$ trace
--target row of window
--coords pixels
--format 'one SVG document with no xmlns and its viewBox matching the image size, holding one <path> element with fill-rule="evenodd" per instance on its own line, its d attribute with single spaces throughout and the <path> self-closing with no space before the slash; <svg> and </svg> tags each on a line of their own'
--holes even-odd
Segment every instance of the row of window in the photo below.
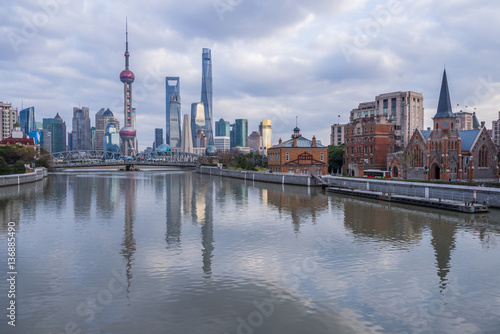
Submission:
<svg viewBox="0 0 500 334">
<path fill-rule="evenodd" d="M 280 154 L 278 153 L 270 153 L 268 158 L 270 162 L 271 161 L 280 161 Z M 286 152 L 285 159 L 285 161 L 290 161 L 290 153 L 288 152 Z M 324 161 L 324 152 L 321 152 L 320 155 L 320 160 L 323 161 Z"/>
</svg>

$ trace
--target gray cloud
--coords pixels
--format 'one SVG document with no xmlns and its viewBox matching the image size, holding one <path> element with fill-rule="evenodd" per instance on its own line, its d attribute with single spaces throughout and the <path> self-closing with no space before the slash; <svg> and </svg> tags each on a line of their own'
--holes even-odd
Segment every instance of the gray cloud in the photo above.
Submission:
<svg viewBox="0 0 500 334">
<path fill-rule="evenodd" d="M 499 5 L 494 0 L 475 3 L 433 0 L 416 2 L 390 0 L 386 2 L 360 1 L 285 1 L 215 0 L 123 2 L 50 0 L 7 3 L 1 8 L 0 37 L 0 100 L 11 102 L 17 107 L 35 105 L 38 120 L 60 114 L 70 125 L 74 105 L 90 106 L 92 115 L 102 107 L 111 107 L 117 118 L 122 119 L 121 103 L 123 91 L 118 76 L 123 67 L 125 17 L 128 17 L 131 68 L 136 75 L 134 93 L 138 116 L 138 138 L 141 149 L 151 145 L 154 136 L 153 129 L 164 124 L 165 97 L 163 80 L 165 76 L 181 76 L 182 112 L 189 113 L 191 103 L 200 100 L 201 78 L 201 48 L 212 48 L 214 91 L 214 119 L 249 118 L 249 130 L 255 130 L 261 119 L 273 119 L 275 126 L 274 140 L 289 137 L 297 114 L 303 134 L 310 138 L 314 134 L 326 144 L 329 140 L 329 125 L 340 119 L 345 122 L 351 109 L 381 93 L 400 90 L 413 90 L 423 93 L 427 124 L 436 107 L 442 68 L 447 67 L 453 104 L 474 103 L 480 119 L 491 125 L 500 104 L 500 74 L 494 62 L 500 55 L 496 32 L 500 30 L 500 24 L 495 16 Z"/>
</svg>

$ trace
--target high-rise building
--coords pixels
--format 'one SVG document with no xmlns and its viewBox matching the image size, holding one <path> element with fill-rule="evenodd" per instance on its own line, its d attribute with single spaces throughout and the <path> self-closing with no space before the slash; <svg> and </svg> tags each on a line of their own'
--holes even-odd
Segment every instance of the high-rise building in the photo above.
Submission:
<svg viewBox="0 0 500 334">
<path fill-rule="evenodd" d="M 331 127 L 330 141 L 330 145 L 337 146 L 339 146 L 345 143 L 345 128 L 347 124 L 333 124 Z"/>
<path fill-rule="evenodd" d="M 215 147 L 217 150 L 218 151 L 223 152 L 229 150 L 230 150 L 230 137 L 228 136 L 215 136 L 214 139 Z"/>
<path fill-rule="evenodd" d="M 72 139 L 72 144 L 73 150 L 91 150 L 91 124 L 89 114 L 89 109 L 86 107 L 79 108 L 74 106 L 73 110 L 72 129 L 73 136 Z"/>
<path fill-rule="evenodd" d="M 170 109 L 168 115 L 167 127 L 166 144 L 170 145 L 171 148 L 177 148 L 181 147 L 181 99 L 176 89 L 170 98 L 169 107 Z"/>
<path fill-rule="evenodd" d="M 496 147 L 500 150 L 500 110 L 498 113 L 498 120 L 492 121 L 492 139 Z"/>
<path fill-rule="evenodd" d="M 73 149 L 73 133 L 72 131 L 68 133 L 68 151 L 72 151 Z"/>
<path fill-rule="evenodd" d="M 262 137 L 262 146 L 266 148 L 266 150 L 272 147 L 272 121 L 270 120 L 262 120 L 259 126 L 259 131 Z"/>
<path fill-rule="evenodd" d="M 35 117 L 35 108 L 33 107 L 29 107 L 24 109 L 19 112 L 19 123 L 25 137 L 29 137 L 29 133 L 32 131 L 36 130 Z"/>
<path fill-rule="evenodd" d="M 248 120 L 246 119 L 236 119 L 235 121 L 235 125 L 233 130 L 234 132 L 234 145 L 233 147 L 239 146 L 244 147 L 248 147 Z"/>
<path fill-rule="evenodd" d="M 423 129 L 424 119 L 423 96 L 422 94 L 410 91 L 404 92 L 400 92 L 387 93 L 376 96 L 375 101 L 360 103 L 357 109 L 352 109 L 350 117 L 350 123 L 353 123 L 355 119 L 370 117 L 376 117 L 380 115 L 385 115 L 387 120 L 393 120 L 395 128 L 395 144 L 398 149 L 405 147 L 411 135 L 416 128 Z"/>
<path fill-rule="evenodd" d="M 473 114 L 470 112 L 468 112 L 460 110 L 459 112 L 454 113 L 456 117 L 455 121 L 456 123 L 455 125 L 457 130 L 472 130 L 473 128 Z"/>
<path fill-rule="evenodd" d="M 135 79 L 135 75 L 129 68 L 129 57 L 130 55 L 128 51 L 128 30 L 126 26 L 126 50 L 124 55 L 125 57 L 125 69 L 120 74 L 120 79 L 124 84 L 124 126 L 119 132 L 122 140 L 123 148 L 122 153 L 127 156 L 131 156 L 137 154 L 137 144 L 135 122 L 136 115 L 135 114 L 135 108 L 132 107 L 132 84 Z"/>
<path fill-rule="evenodd" d="M 105 150 L 105 144 L 104 138 L 107 128 L 110 123 L 114 124 L 117 131 L 120 127 L 119 121 L 115 118 L 113 112 L 108 108 L 102 108 L 96 113 L 95 118 L 96 129 L 95 138 L 95 150 Z"/>
<path fill-rule="evenodd" d="M 91 129 L 91 148 L 92 150 L 96 150 L 97 145 L 96 140 L 96 130 L 95 126 L 92 126 Z"/>
<path fill-rule="evenodd" d="M 50 153 L 62 152 L 67 150 L 66 143 L 66 124 L 58 114 L 58 112 L 54 118 L 43 118 L 43 129 L 48 130 L 51 135 L 51 149 Z"/>
<path fill-rule="evenodd" d="M 1 118 L 0 135 L 0 140 L 10 137 L 15 124 L 18 123 L 18 110 L 12 107 L 10 103 L 6 103 L 0 102 L 0 114 Z"/>
<path fill-rule="evenodd" d="M 204 103 L 200 102 L 198 103 L 192 103 L 191 108 L 191 125 L 192 139 L 193 145 L 195 142 L 195 136 L 199 129 L 201 129 L 205 130 L 205 108 Z M 198 146 L 193 146 L 196 147 Z"/>
<path fill-rule="evenodd" d="M 220 120 L 215 122 L 215 136 L 229 137 L 230 135 L 230 123 L 222 118 Z"/>
<path fill-rule="evenodd" d="M 120 150 L 120 137 L 118 131 L 118 129 L 115 123 L 111 122 L 107 124 L 104 136 L 102 145 L 104 150 L 108 152 L 114 152 L 118 153 Z"/>
<path fill-rule="evenodd" d="M 199 148 L 207 147 L 208 145 L 207 137 L 204 132 L 204 129 L 198 129 L 198 130 L 195 136 L 194 147 Z"/>
<path fill-rule="evenodd" d="M 201 101 L 204 105 L 205 119 L 205 126 L 204 128 L 207 139 L 208 145 L 214 145 L 214 138 L 212 120 L 213 95 L 212 86 L 212 67 L 211 50 L 208 48 L 203 48 L 202 59 L 202 82 L 201 97 Z"/>
<path fill-rule="evenodd" d="M 155 128 L 155 140 L 153 144 L 153 150 L 156 151 L 156 150 L 159 146 L 163 144 L 163 129 L 161 128 Z"/>
<path fill-rule="evenodd" d="M 248 145 L 252 151 L 258 154 L 260 153 L 260 149 L 262 145 L 262 137 L 259 131 L 253 131 L 248 137 Z"/>
<path fill-rule="evenodd" d="M 48 152 L 53 152 L 52 145 L 52 133 L 47 129 L 42 129 L 41 131 L 42 133 L 40 143 L 40 147 L 44 150 Z"/>
<path fill-rule="evenodd" d="M 172 106 L 171 108 L 172 101 L 172 97 L 175 93 L 180 97 L 181 92 L 180 91 L 180 77 L 165 77 L 166 95 L 166 124 L 165 143 L 170 145 L 170 134 L 171 125 L 170 123 Z M 180 125 L 180 119 L 177 123 Z"/>
<path fill-rule="evenodd" d="M 182 127 L 181 150 L 182 152 L 191 153 L 193 153 L 193 143 L 191 131 L 190 120 L 190 115 L 188 114 L 184 114 L 184 118 L 182 123 L 183 129 Z"/>
</svg>

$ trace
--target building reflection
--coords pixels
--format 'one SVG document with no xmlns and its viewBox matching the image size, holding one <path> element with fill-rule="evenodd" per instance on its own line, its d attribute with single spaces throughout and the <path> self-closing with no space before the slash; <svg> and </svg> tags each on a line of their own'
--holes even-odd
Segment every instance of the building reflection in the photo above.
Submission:
<svg viewBox="0 0 500 334">
<path fill-rule="evenodd" d="M 290 213 L 294 230 L 299 233 L 301 222 L 316 221 L 316 215 L 320 212 L 328 208 L 328 197 L 321 194 L 321 190 L 322 189 L 296 186 L 285 186 L 278 184 L 263 184 L 260 193 L 260 197 L 264 204 L 264 206 L 268 205 L 277 208 L 280 214 L 285 214 Z"/>
<path fill-rule="evenodd" d="M 386 242 L 404 247 L 415 244 L 421 241 L 422 237 L 422 216 L 419 211 L 403 210 L 399 210 L 388 202 L 360 199 L 348 197 L 331 197 L 343 202 L 344 210 L 344 225 L 351 231 L 355 237 L 370 237 L 382 242 Z"/>
<path fill-rule="evenodd" d="M 167 248 L 175 247 L 179 249 L 181 240 L 181 229 L 182 225 L 181 216 L 181 205 L 182 201 L 181 196 L 181 189 L 184 187 L 181 183 L 181 177 L 184 174 L 169 174 L 165 180 L 166 194 L 166 236 Z"/>
<path fill-rule="evenodd" d="M 75 219 L 76 220 L 81 223 L 88 223 L 91 211 L 92 196 L 96 179 L 93 175 L 84 175 L 71 178 L 70 188 L 72 192 L 73 196 L 73 208 Z"/>
<path fill-rule="evenodd" d="M 202 255 L 203 271 L 206 278 L 210 277 L 212 273 L 212 260 L 214 247 L 213 244 L 214 240 L 213 229 L 213 215 L 215 195 L 214 192 L 214 182 L 208 182 L 203 185 L 204 188 L 202 192 L 205 197 L 205 205 L 204 220 L 200 221 L 201 229 L 202 251 Z"/>
<path fill-rule="evenodd" d="M 488 215 L 470 215 L 420 207 L 415 207 L 379 201 L 339 196 L 333 200 L 343 202 L 345 210 L 345 219 L 344 223 L 347 229 L 351 231 L 355 237 L 370 238 L 393 247 L 404 248 L 422 242 L 425 231 L 429 231 L 431 239 L 430 243 L 434 251 L 435 264 L 439 281 L 439 288 L 442 293 L 446 288 L 448 281 L 447 277 L 451 269 L 451 260 L 456 244 L 456 234 L 461 223 L 471 226 L 479 225 L 486 219 Z M 484 236 L 494 235 L 491 230 L 491 224 L 483 223 L 484 229 Z"/>
<path fill-rule="evenodd" d="M 134 224 L 136 212 L 136 201 L 137 181 L 134 174 L 126 173 L 127 177 L 120 180 L 121 185 L 120 187 L 123 191 L 125 195 L 124 233 L 121 253 L 126 261 L 127 294 L 129 293 L 131 281 L 133 277 L 132 270 L 132 266 L 134 258 L 134 254 L 136 249 L 136 243 L 134 237 Z"/>
<path fill-rule="evenodd" d="M 119 181 L 120 179 L 112 177 L 102 177 L 96 184 L 96 190 L 95 188 L 96 196 L 95 206 L 98 214 L 103 217 L 110 218 L 114 216 L 115 212 L 120 206 L 120 185 Z"/>
<path fill-rule="evenodd" d="M 435 257 L 436 257 L 437 273 L 440 279 L 440 287 L 441 293 L 445 289 L 448 281 L 447 276 L 451 269 L 451 257 L 452 253 L 455 248 L 455 234 L 458 228 L 456 223 L 451 221 L 444 216 L 439 215 L 438 219 L 433 217 L 429 219 L 429 224 L 432 236 L 431 243 L 434 249 Z"/>
</svg>

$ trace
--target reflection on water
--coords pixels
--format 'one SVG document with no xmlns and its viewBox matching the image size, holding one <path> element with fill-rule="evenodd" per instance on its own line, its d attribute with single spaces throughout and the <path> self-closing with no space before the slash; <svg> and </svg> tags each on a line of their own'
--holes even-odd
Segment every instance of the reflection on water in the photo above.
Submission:
<svg viewBox="0 0 500 334">
<path fill-rule="evenodd" d="M 475 216 L 323 193 L 321 189 L 270 184 L 187 173 L 154 172 L 73 172 L 53 174 L 46 180 L 21 186 L 2 188 L 0 195 L 0 248 L 7 248 L 7 221 L 17 221 L 19 275 L 17 300 L 19 305 L 18 331 L 22 333 L 62 333 L 69 327 L 85 333 L 329 333 L 496 332 L 500 327 L 499 255 L 500 211 Z M 7 291 L 6 281 L 1 281 L 0 291 Z M 0 332 L 11 330 L 1 321 Z M 0 254 L 0 262 L 6 263 L 6 252 Z"/>
</svg>

